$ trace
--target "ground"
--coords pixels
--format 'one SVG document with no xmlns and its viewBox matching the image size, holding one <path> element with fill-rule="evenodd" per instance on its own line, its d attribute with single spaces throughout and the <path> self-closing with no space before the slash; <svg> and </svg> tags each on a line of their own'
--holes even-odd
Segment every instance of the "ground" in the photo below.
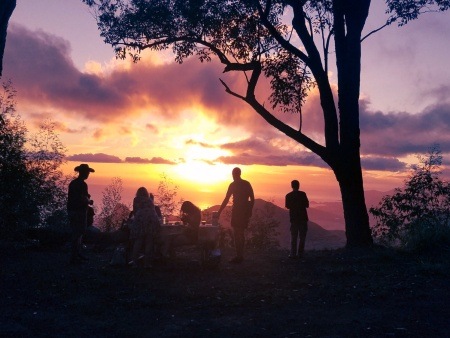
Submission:
<svg viewBox="0 0 450 338">
<path fill-rule="evenodd" d="M 108 265 L 114 248 L 108 248 L 98 252 L 88 248 L 89 261 L 81 266 L 68 265 L 68 247 L 46 248 L 22 243 L 0 242 L 1 265 L 0 290 L 0 336 L 15 337 L 93 336 L 102 337 L 306 337 L 449 337 L 450 319 L 450 254 L 448 246 L 424 255 L 397 252 L 378 247 L 371 250 L 331 250 L 309 251 L 299 260 L 288 260 L 286 251 L 273 249 L 265 252 L 251 250 L 242 264 L 234 265 L 228 262 L 232 255 L 232 249 L 223 250 L 222 262 L 216 270 L 202 269 L 195 248 L 179 251 L 175 260 L 168 264 L 155 266 L 151 271 Z"/>
</svg>

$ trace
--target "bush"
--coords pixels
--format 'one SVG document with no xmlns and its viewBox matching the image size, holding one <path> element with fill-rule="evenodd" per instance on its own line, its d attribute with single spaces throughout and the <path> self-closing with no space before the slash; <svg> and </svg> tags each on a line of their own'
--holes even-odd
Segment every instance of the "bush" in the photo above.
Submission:
<svg viewBox="0 0 450 338">
<path fill-rule="evenodd" d="M 262 250 L 279 247 L 279 243 L 277 237 L 279 234 L 278 230 L 280 223 L 275 217 L 275 205 L 272 203 L 266 203 L 260 208 L 254 208 L 252 217 L 251 218 L 247 233 L 247 245 L 256 249 Z"/>
<path fill-rule="evenodd" d="M 25 125 L 16 111 L 16 92 L 10 82 L 4 83 L 0 92 L 0 228 L 0 232 L 3 237 L 16 237 L 22 235 L 28 228 L 49 226 L 47 222 L 55 213 L 65 209 L 66 199 L 65 185 L 66 179 L 59 168 L 64 162 L 65 149 L 54 130 L 54 124 L 48 121 L 42 123 L 36 135 L 30 135 Z"/>
<path fill-rule="evenodd" d="M 450 183 L 440 179 L 440 167 L 442 163 L 442 157 L 438 146 L 434 146 L 430 150 L 426 158 L 419 157 L 419 165 L 412 166 L 412 173 L 406 181 L 403 189 L 397 188 L 392 196 L 384 196 L 378 207 L 370 208 L 370 211 L 378 221 L 372 230 L 375 239 L 385 244 L 410 249 L 424 248 L 444 242 L 449 243 L 450 211 Z"/>
</svg>

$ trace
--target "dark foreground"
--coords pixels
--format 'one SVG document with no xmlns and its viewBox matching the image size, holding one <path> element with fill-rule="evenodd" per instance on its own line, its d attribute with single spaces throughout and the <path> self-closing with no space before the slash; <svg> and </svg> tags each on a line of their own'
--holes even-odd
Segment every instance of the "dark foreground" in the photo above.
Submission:
<svg viewBox="0 0 450 338">
<path fill-rule="evenodd" d="M 299 261 L 288 260 L 284 251 L 275 251 L 263 253 L 251 252 L 241 265 L 231 265 L 228 260 L 233 252 L 225 251 L 221 266 L 216 270 L 205 270 L 200 267 L 195 250 L 180 252 L 172 264 L 156 266 L 152 272 L 108 265 L 113 249 L 100 252 L 89 251 L 89 262 L 79 267 L 67 265 L 67 249 L 39 249 L 20 244 L 0 243 L 1 266 L 0 291 L 0 336 L 49 337 L 55 336 L 120 337 L 325 337 L 450 337 L 450 256 L 448 248 L 422 257 L 410 254 L 399 254 L 380 248 L 367 252 L 339 250 L 327 251 L 310 251 Z"/>
</svg>

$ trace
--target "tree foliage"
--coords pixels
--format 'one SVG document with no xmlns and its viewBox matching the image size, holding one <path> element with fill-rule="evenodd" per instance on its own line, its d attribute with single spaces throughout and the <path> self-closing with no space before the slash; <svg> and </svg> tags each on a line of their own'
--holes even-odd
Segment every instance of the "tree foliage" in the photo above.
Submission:
<svg viewBox="0 0 450 338">
<path fill-rule="evenodd" d="M 65 149 L 55 132 L 54 125 L 50 120 L 41 124 L 38 132 L 31 136 L 16 109 L 16 92 L 10 82 L 5 82 L 0 95 L 0 192 L 0 228 L 3 232 L 11 234 L 26 228 L 47 225 L 53 222 L 52 218 L 56 213 L 60 214 L 65 212 L 66 202 L 66 186 L 67 178 L 62 174 L 60 167 L 64 162 Z"/>
<path fill-rule="evenodd" d="M 280 221 L 275 218 L 276 206 L 272 203 L 265 203 L 261 208 L 255 208 L 248 228 L 247 235 L 247 245 L 262 250 L 278 247 L 279 243 L 277 237 L 279 234 Z"/>
<path fill-rule="evenodd" d="M 114 46 L 118 59 L 130 56 L 135 62 L 141 58 L 140 53 L 146 49 L 157 51 L 172 49 L 176 61 L 181 63 L 188 57 L 195 56 L 202 62 L 218 59 L 224 66 L 224 72 L 236 72 L 242 75 L 247 85 L 246 91 L 239 92 L 221 79 L 226 92 L 246 103 L 269 124 L 317 155 L 333 170 L 340 187 L 346 225 L 347 246 L 366 246 L 372 243 L 367 210 L 365 202 L 360 154 L 359 106 L 362 41 L 376 31 L 362 34 L 369 12 L 371 0 L 350 1 L 346 0 L 226 0 L 82 0 L 94 10 L 102 36 L 105 42 Z M 401 25 L 415 19 L 423 12 L 448 10 L 450 0 L 386 0 L 388 20 L 380 29 L 395 22 Z M 319 92 L 322 111 L 324 142 L 317 141 L 315 135 L 308 135 L 302 130 L 303 120 L 301 108 L 309 92 L 314 86 Z M 277 117 L 277 110 L 299 114 L 298 127 L 287 124 Z M 333 85 L 328 76 L 330 70 L 329 53 L 335 54 L 336 62 L 334 72 L 337 77 L 337 101 L 333 92 Z M 268 97 L 258 97 L 257 90 L 263 78 L 269 81 L 271 90 Z"/>
<path fill-rule="evenodd" d="M 110 184 L 102 191 L 102 206 L 101 210 L 97 224 L 101 230 L 109 232 L 119 229 L 121 225 L 123 220 L 127 219 L 131 209 L 122 203 L 123 185 L 122 179 L 118 177 L 113 177 Z"/>
<path fill-rule="evenodd" d="M 163 218 L 177 214 L 183 201 L 183 200 L 176 201 L 178 193 L 178 186 L 174 184 L 173 180 L 170 179 L 166 174 L 162 174 L 161 179 L 158 186 L 157 193 L 155 197 L 155 205 L 160 206 L 161 213 Z"/>
<path fill-rule="evenodd" d="M 435 240 L 439 236 L 450 233 L 450 182 L 440 180 L 440 167 L 442 163 L 442 157 L 438 146 L 433 146 L 426 157 L 419 157 L 419 165 L 413 166 L 412 173 L 406 181 L 403 189 L 397 188 L 392 196 L 384 196 L 378 207 L 374 207 L 369 210 L 375 217 L 377 222 L 373 229 L 374 235 L 382 241 L 392 244 L 397 244 L 404 247 L 412 247 L 420 245 L 430 239 Z"/>
</svg>

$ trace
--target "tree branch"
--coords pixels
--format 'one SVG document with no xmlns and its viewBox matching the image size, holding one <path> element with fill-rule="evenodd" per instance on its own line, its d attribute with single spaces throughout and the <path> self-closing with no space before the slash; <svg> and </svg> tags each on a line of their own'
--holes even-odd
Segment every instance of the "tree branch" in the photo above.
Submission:
<svg viewBox="0 0 450 338">
<path fill-rule="evenodd" d="M 245 101 L 245 97 L 236 93 L 237 92 L 232 91 L 229 87 L 223 80 L 219 78 L 220 81 L 225 88 L 225 91 L 229 94 L 238 98 Z"/>
<path fill-rule="evenodd" d="M 293 46 L 290 42 L 283 38 L 273 25 L 269 21 L 266 14 L 267 8 L 265 12 L 257 1 L 257 6 L 263 25 L 268 29 L 271 34 L 281 46 L 299 58 L 305 63 L 308 64 L 309 62 L 309 56 L 304 53 L 300 50 Z"/>
<path fill-rule="evenodd" d="M 373 34 L 381 30 L 387 26 L 390 25 L 391 22 L 387 21 L 389 22 L 387 22 L 382 26 L 374 30 L 373 30 L 366 35 L 362 38 L 361 38 L 360 42 L 362 42 L 367 38 Z"/>
<path fill-rule="evenodd" d="M 262 117 L 271 125 L 288 136 L 300 143 L 321 157 L 326 163 L 331 164 L 331 157 L 328 150 L 308 137 L 300 131 L 296 130 L 278 119 L 272 114 L 262 105 L 257 100 L 255 96 L 255 89 L 261 73 L 261 65 L 257 62 L 252 62 L 254 68 L 248 85 L 247 92 L 245 97 L 236 93 L 237 92 L 232 91 L 224 81 L 220 79 L 221 83 L 226 88 L 226 92 L 246 102 Z"/>
</svg>

